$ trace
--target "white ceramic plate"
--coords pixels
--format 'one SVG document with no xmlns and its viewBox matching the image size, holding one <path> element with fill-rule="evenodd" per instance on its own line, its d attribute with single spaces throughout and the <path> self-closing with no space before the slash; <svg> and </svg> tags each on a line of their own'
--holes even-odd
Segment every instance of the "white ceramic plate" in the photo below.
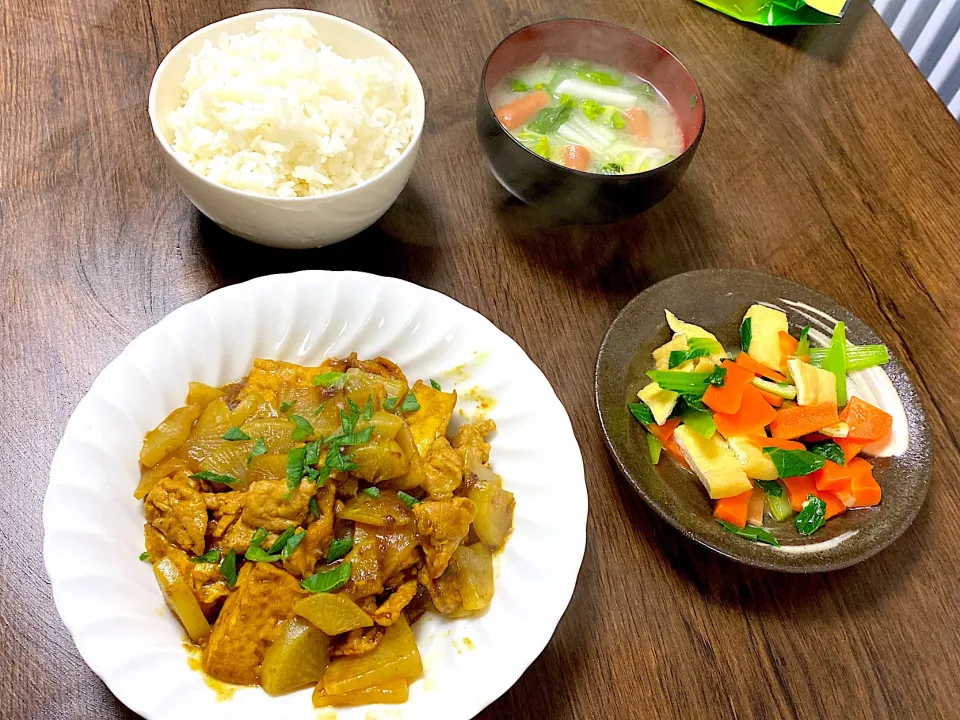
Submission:
<svg viewBox="0 0 960 720">
<path fill-rule="evenodd" d="M 546 646 L 572 595 L 584 551 L 587 500 L 581 456 L 567 414 L 544 376 L 517 344 L 479 314 L 442 295 L 399 280 L 348 272 L 309 271 L 261 278 L 216 291 L 177 310 L 139 336 L 100 375 L 73 413 L 54 457 L 44 508 L 44 554 L 56 607 L 84 659 L 123 703 L 149 720 L 302 718 L 454 720 L 471 718 L 508 689 Z M 165 606 L 149 565 L 137 559 L 143 548 L 143 505 L 131 496 L 139 478 L 138 455 L 144 433 L 182 403 L 191 379 L 217 385 L 243 377 L 256 356 L 271 357 L 314 366 L 328 356 L 344 356 L 355 350 L 362 358 L 383 355 L 399 363 L 409 378 L 436 378 L 445 388 L 456 387 L 468 418 L 486 404 L 486 414 L 497 422 L 491 462 L 517 500 L 514 532 L 497 561 L 496 595 L 485 615 L 452 621 L 430 613 L 414 626 L 425 667 L 424 676 L 411 686 L 409 702 L 401 706 L 370 706 L 329 712 L 313 710 L 308 690 L 273 699 L 257 688 L 240 688 L 230 701 L 219 701 L 199 672 L 189 669 L 180 626 Z"/>
</svg>

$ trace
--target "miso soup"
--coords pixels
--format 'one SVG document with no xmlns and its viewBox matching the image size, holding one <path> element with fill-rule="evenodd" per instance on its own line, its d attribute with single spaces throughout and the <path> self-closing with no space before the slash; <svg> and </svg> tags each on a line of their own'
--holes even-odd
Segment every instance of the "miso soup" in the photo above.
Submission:
<svg viewBox="0 0 960 720">
<path fill-rule="evenodd" d="M 569 59 L 560 59 L 543 56 L 532 64 L 518 68 L 507 76 L 492 92 L 490 99 L 499 120 L 519 142 L 548 160 L 579 171 L 608 174 L 627 174 L 643 172 L 664 165 L 679 155 L 683 149 L 683 136 L 676 117 L 667 100 L 648 82 L 636 75 L 605 66 Z"/>
</svg>

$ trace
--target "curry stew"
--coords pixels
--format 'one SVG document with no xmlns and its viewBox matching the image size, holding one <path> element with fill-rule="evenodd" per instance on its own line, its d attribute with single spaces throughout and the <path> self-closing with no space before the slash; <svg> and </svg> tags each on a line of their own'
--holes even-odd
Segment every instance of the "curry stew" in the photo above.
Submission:
<svg viewBox="0 0 960 720">
<path fill-rule="evenodd" d="M 504 546 L 513 524 L 514 498 L 488 466 L 490 446 L 485 439 L 496 427 L 490 419 L 460 426 L 449 438 L 446 432 L 458 398 L 434 382 L 409 384 L 401 369 L 388 359 L 358 360 L 355 354 L 314 368 L 258 358 L 245 380 L 218 388 L 191 382 L 185 404 L 146 435 L 141 454 L 142 478 L 134 496 L 144 500 L 146 553 L 167 602 L 193 642 L 203 649 L 203 669 L 209 676 L 230 683 L 259 686 L 274 695 L 315 684 L 315 707 L 405 702 L 409 685 L 423 670 L 411 626 L 428 609 L 456 618 L 487 608 L 495 591 L 492 554 Z"/>
</svg>

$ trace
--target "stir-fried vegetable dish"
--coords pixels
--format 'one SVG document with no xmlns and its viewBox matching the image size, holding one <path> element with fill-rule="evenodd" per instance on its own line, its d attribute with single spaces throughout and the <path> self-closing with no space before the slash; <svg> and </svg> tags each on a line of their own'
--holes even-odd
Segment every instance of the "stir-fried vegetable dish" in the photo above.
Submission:
<svg viewBox="0 0 960 720">
<path fill-rule="evenodd" d="M 513 523 L 514 498 L 488 466 L 490 446 L 485 439 L 496 427 L 490 419 L 463 425 L 447 435 L 458 397 L 434 381 L 409 384 L 400 367 L 383 358 L 365 361 L 354 356 L 309 367 L 258 358 L 244 380 L 218 388 L 191 382 L 185 404 L 146 435 L 140 456 L 143 476 L 134 496 L 144 501 L 146 553 L 166 600 L 192 642 L 203 649 L 203 671 L 228 684 L 259 685 L 273 695 L 315 684 L 315 707 L 405 702 L 409 685 L 423 670 L 411 625 L 428 609 L 456 618 L 487 608 L 495 591 L 492 555 L 504 546 Z"/>
<path fill-rule="evenodd" d="M 683 136 L 670 103 L 649 83 L 635 75 L 607 67 L 575 60 L 555 59 L 546 56 L 529 65 L 518 68 L 500 83 L 490 97 L 499 122 L 521 143 L 534 152 L 551 161 L 579 171 L 616 175 L 643 172 L 666 164 L 682 152 Z"/>
<path fill-rule="evenodd" d="M 879 505 L 883 492 L 863 451 L 888 439 L 894 419 L 885 411 L 848 392 L 848 373 L 887 363 L 889 358 L 886 346 L 854 346 L 847 343 L 845 324 L 838 322 L 827 348 L 810 348 L 809 325 L 793 337 L 785 313 L 759 303 L 749 308 L 740 325 L 740 352 L 731 356 L 711 332 L 666 313 L 673 338 L 653 352 L 656 368 L 646 373 L 652 382 L 639 390 L 637 403 L 628 403 L 630 412 L 649 432 L 647 439 L 652 461 L 657 465 L 663 451 L 697 475 L 714 503 L 714 516 L 725 529 L 748 540 L 779 546 L 777 538 L 764 526 L 766 517 L 792 522 L 800 535 L 810 536 L 833 517 L 854 509 Z"/>
</svg>

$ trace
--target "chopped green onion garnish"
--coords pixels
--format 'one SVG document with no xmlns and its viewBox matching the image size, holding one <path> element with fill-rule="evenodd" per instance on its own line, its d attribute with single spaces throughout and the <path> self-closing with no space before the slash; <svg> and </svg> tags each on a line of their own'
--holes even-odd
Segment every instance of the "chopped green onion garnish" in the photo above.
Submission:
<svg viewBox="0 0 960 720">
<path fill-rule="evenodd" d="M 219 549 L 211 549 L 202 555 L 190 558 L 191 562 L 196 563 L 219 563 L 221 557 Z"/>
<path fill-rule="evenodd" d="M 227 553 L 220 565 L 220 569 L 221 573 L 225 578 L 229 587 L 233 587 L 237 581 L 236 554 L 235 550 L 232 547 Z"/>
<path fill-rule="evenodd" d="M 286 472 L 287 488 L 292 491 L 299 487 L 304 474 L 304 464 L 306 452 L 306 447 L 298 447 L 290 450 L 287 455 Z"/>
<path fill-rule="evenodd" d="M 229 429 L 226 433 L 221 436 L 223 440 L 232 441 L 240 441 L 251 440 L 250 436 L 245 433 L 238 427 L 234 426 Z"/>
<path fill-rule="evenodd" d="M 149 556 L 148 552 L 144 551 L 139 556 L 139 560 L 142 561 L 147 561 L 149 560 Z"/>
<path fill-rule="evenodd" d="M 408 413 L 416 411 L 420 409 L 420 406 L 415 395 L 411 392 L 409 392 L 401 405 L 400 410 L 403 413 Z"/>
<path fill-rule="evenodd" d="M 291 401 L 285 401 L 280 404 L 279 409 L 280 412 L 283 413 L 287 412 L 297 404 L 296 400 Z"/>
<path fill-rule="evenodd" d="M 409 494 L 403 491 L 398 491 L 397 496 L 407 507 L 411 508 L 415 505 L 421 502 L 421 501 Z"/>
<path fill-rule="evenodd" d="M 379 497 L 381 493 L 379 489 L 375 487 L 367 487 L 362 490 L 363 493 L 369 496 L 374 498 Z"/>
<path fill-rule="evenodd" d="M 266 453 L 266 447 L 264 437 L 261 436 L 255 443 L 248 457 L 247 462 L 248 466 L 254 458 Z"/>
<path fill-rule="evenodd" d="M 353 546 L 353 536 L 347 535 L 342 538 L 333 540 L 328 550 L 327 557 L 327 562 L 331 563 L 344 557 L 349 553 Z"/>
<path fill-rule="evenodd" d="M 284 559 L 289 559 L 292 554 L 302 541 L 306 533 L 305 531 L 299 531 L 289 539 L 282 549 L 281 556 Z"/>
<path fill-rule="evenodd" d="M 341 385 L 346 373 L 340 372 L 328 372 L 316 375 L 313 379 L 313 384 L 317 386 L 328 388 Z"/>
<path fill-rule="evenodd" d="M 335 568 L 317 573 L 305 579 L 301 582 L 301 586 L 312 593 L 331 592 L 342 587 L 348 583 L 352 574 L 352 563 L 348 561 L 344 561 Z"/>
<path fill-rule="evenodd" d="M 310 422 L 301 416 L 295 414 L 290 417 L 295 422 L 295 428 L 292 433 L 291 438 L 295 441 L 301 441 L 313 434 L 314 430 Z"/>
<path fill-rule="evenodd" d="M 207 471 L 201 471 L 188 476 L 192 479 L 196 479 L 230 485 L 239 483 L 240 480 L 230 475 L 218 474 Z"/>
</svg>

